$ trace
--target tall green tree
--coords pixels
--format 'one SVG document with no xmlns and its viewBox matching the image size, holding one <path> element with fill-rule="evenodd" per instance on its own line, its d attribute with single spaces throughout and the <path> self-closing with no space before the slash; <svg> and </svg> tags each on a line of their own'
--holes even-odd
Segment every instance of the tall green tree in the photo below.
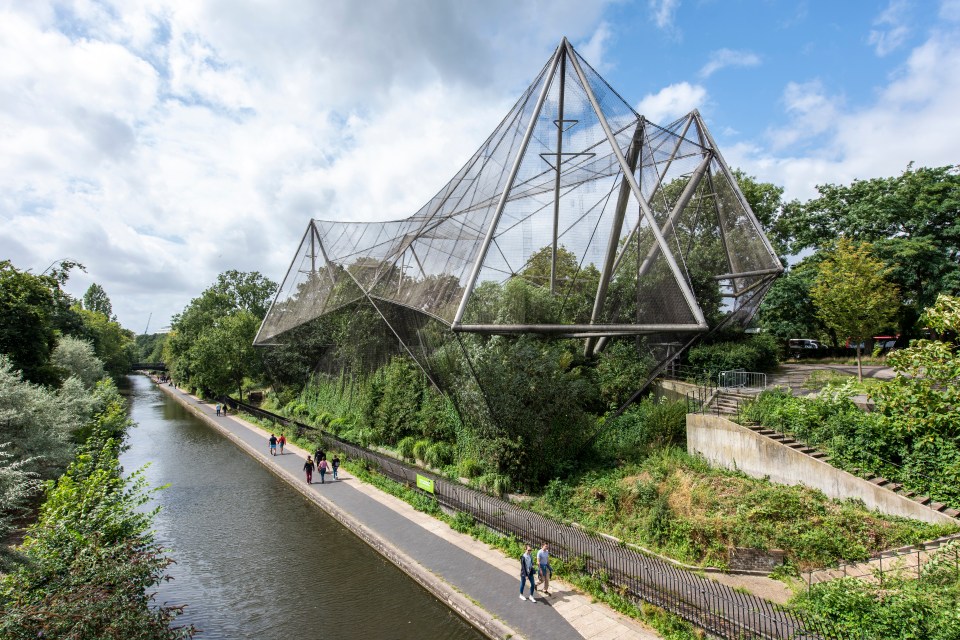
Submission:
<svg viewBox="0 0 960 640">
<path fill-rule="evenodd" d="M 850 185 L 825 184 L 817 186 L 819 196 L 802 205 L 785 210 L 780 222 L 789 238 L 789 249 L 793 254 L 805 249 L 828 247 L 840 235 L 855 241 L 874 243 L 874 255 L 892 268 L 889 276 L 900 288 L 904 303 L 914 311 L 904 324 L 910 324 L 923 309 L 931 305 L 939 293 L 960 294 L 960 175 L 957 167 L 915 168 L 910 164 L 900 176 L 853 181 Z"/>
<path fill-rule="evenodd" d="M 72 268 L 81 265 L 68 261 L 62 262 L 48 273 L 39 276 L 18 269 L 9 261 L 1 261 L 0 266 L 0 352 L 8 355 L 14 367 L 23 372 L 24 377 L 30 381 L 47 384 L 56 384 L 59 380 L 58 370 L 50 364 L 50 355 L 56 343 L 58 333 L 83 334 L 82 322 L 71 308 L 73 301 L 62 289 Z"/>
<path fill-rule="evenodd" d="M 90 311 L 101 313 L 109 319 L 113 319 L 112 304 L 104 289 L 98 283 L 93 283 L 88 288 L 83 297 L 83 308 Z"/>
<path fill-rule="evenodd" d="M 842 339 L 846 337 L 856 342 L 858 377 L 862 382 L 862 343 L 877 332 L 890 326 L 899 308 L 899 295 L 897 287 L 888 280 L 889 270 L 883 263 L 872 256 L 870 243 L 855 244 L 847 238 L 841 238 L 835 247 L 819 265 L 816 283 L 810 291 L 811 298 L 821 320 Z"/>
<path fill-rule="evenodd" d="M 794 338 L 807 338 L 823 340 L 829 331 L 818 315 L 812 302 L 811 291 L 817 281 L 817 261 L 811 257 L 793 266 L 778 279 L 771 287 L 760 306 L 757 317 L 758 324 L 767 332 L 783 340 Z"/>
<path fill-rule="evenodd" d="M 179 314 L 174 317 L 164 347 L 164 360 L 177 379 L 208 393 L 226 393 L 240 386 L 244 377 L 258 377 L 262 375 L 262 364 L 252 345 L 259 324 L 265 315 L 278 285 L 257 272 L 240 272 L 232 270 L 219 275 L 216 282 L 195 299 Z"/>
<path fill-rule="evenodd" d="M 92 343 L 97 357 L 102 361 L 106 370 L 114 379 L 118 379 L 128 373 L 135 357 L 135 344 L 133 332 L 122 327 L 119 323 L 100 312 L 83 309 L 78 306 L 74 309 L 83 322 L 83 337 Z"/>
</svg>

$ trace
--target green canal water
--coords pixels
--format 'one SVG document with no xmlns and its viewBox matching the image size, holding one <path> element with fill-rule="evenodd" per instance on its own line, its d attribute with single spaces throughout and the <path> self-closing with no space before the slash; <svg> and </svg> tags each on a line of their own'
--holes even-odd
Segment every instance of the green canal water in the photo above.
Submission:
<svg viewBox="0 0 960 640">
<path fill-rule="evenodd" d="M 197 638 L 213 640 L 409 639 L 479 640 L 482 636 L 421 587 L 336 522 L 159 389 L 145 376 L 131 376 L 129 391 L 131 416 L 139 425 L 130 432 L 130 449 L 120 457 L 128 473 L 147 464 L 146 474 L 151 486 L 170 485 L 158 493 L 154 502 L 162 508 L 156 520 L 157 537 L 177 562 L 167 570 L 174 579 L 158 587 L 156 602 L 188 605 L 179 623 L 192 623 L 203 631 Z"/>
</svg>

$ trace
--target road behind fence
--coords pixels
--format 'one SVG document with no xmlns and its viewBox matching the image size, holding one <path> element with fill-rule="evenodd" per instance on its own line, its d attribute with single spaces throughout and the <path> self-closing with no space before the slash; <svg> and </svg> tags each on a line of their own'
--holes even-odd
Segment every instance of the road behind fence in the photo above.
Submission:
<svg viewBox="0 0 960 640">
<path fill-rule="evenodd" d="M 298 434 L 321 438 L 328 449 L 340 451 L 350 458 L 363 461 L 387 477 L 410 486 L 417 486 L 417 474 L 433 480 L 433 494 L 440 504 L 450 509 L 469 514 L 478 522 L 501 534 L 508 535 L 535 546 L 548 542 L 553 556 L 583 567 L 583 571 L 602 581 L 606 589 L 619 593 L 638 603 L 644 602 L 656 605 L 721 638 L 733 640 L 752 639 L 813 639 L 833 640 L 839 638 L 836 634 L 770 602 L 751 594 L 743 593 L 620 543 L 547 518 L 506 501 L 349 442 L 316 428 L 225 397 L 226 404 L 255 416 L 294 428 Z"/>
</svg>

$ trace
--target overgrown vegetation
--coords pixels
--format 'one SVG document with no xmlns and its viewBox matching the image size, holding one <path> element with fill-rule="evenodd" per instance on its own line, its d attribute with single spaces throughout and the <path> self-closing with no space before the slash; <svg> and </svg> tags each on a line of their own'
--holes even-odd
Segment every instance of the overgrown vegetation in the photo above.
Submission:
<svg viewBox="0 0 960 640">
<path fill-rule="evenodd" d="M 898 374 L 894 380 L 874 383 L 868 390 L 877 403 L 874 413 L 861 412 L 849 399 L 854 389 L 848 383 L 826 386 L 816 398 L 797 398 L 783 391 L 765 392 L 743 412 L 744 418 L 791 435 L 830 454 L 833 464 L 842 468 L 880 475 L 904 485 L 907 489 L 955 507 L 960 506 L 960 389 L 956 382 L 960 377 L 960 358 L 953 343 L 939 340 L 919 340 L 910 347 L 890 354 L 888 361 Z M 960 300 L 943 295 L 924 317 L 928 325 L 939 332 L 955 335 L 960 328 Z"/>
<path fill-rule="evenodd" d="M 59 479 L 45 484 L 46 496 L 36 523 L 29 528 L 25 542 L 17 549 L 23 560 L 0 580 L 0 636 L 14 640 L 39 638 L 96 638 L 100 640 L 162 640 L 193 637 L 192 629 L 169 627 L 179 611 L 177 607 L 153 606 L 147 590 L 158 583 L 170 562 L 149 531 L 154 512 L 142 510 L 150 495 L 139 472 L 125 479 L 118 459 L 123 434 L 129 425 L 120 396 L 116 395 L 93 420 L 87 442 L 80 448 L 76 459 Z"/>
<path fill-rule="evenodd" d="M 3 261 L 0 265 L 0 433 L 0 637 L 12 639 L 63 638 L 110 640 L 155 640 L 191 637 L 193 630 L 169 628 L 179 609 L 153 605 L 148 590 L 157 584 L 169 562 L 150 532 L 153 513 L 141 509 L 150 496 L 140 474 L 124 478 L 118 459 L 129 424 L 124 401 L 111 377 L 127 374 L 132 356 L 132 335 L 114 320 L 109 299 L 99 285 L 91 285 L 82 305 L 61 290 L 74 263 L 65 261 L 49 275 L 34 276 Z"/>
<path fill-rule="evenodd" d="M 831 500 L 818 491 L 799 486 L 784 486 L 717 468 L 669 444 L 683 428 L 663 421 L 658 429 L 650 418 L 667 411 L 647 408 L 647 422 L 638 416 L 634 438 L 624 437 L 620 450 L 599 441 L 594 461 L 615 454 L 628 461 L 618 467 L 594 466 L 590 457 L 572 478 L 553 480 L 530 507 L 556 519 L 575 522 L 592 530 L 601 531 L 694 565 L 726 567 L 728 550 L 734 547 L 784 550 L 790 567 L 802 569 L 864 559 L 874 552 L 907 544 L 913 544 L 959 530 L 960 527 L 941 527 L 871 512 L 860 502 Z"/>
<path fill-rule="evenodd" d="M 931 560 L 924 565 L 919 578 L 904 571 L 876 575 L 873 580 L 843 578 L 814 585 L 810 591 L 799 596 L 792 604 L 812 617 L 833 625 L 840 638 L 875 638 L 887 640 L 955 640 L 960 637 L 960 543 L 953 541 L 936 552 Z"/>
</svg>

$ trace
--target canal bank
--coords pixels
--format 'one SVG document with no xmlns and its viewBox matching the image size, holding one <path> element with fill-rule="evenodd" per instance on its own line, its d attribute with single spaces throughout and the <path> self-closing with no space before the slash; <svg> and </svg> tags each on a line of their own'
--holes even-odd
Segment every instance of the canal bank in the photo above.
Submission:
<svg viewBox="0 0 960 640">
<path fill-rule="evenodd" d="M 163 384 L 160 388 L 226 436 L 293 488 L 319 506 L 490 638 L 568 639 L 614 640 L 632 638 L 644 640 L 658 637 L 655 632 L 619 614 L 560 582 L 554 585 L 551 596 L 540 598 L 534 603 L 518 599 L 518 561 L 451 529 L 445 524 L 415 510 L 406 503 L 344 473 L 340 482 L 308 485 L 303 481 L 302 466 L 306 452 L 289 445 L 287 456 L 269 456 L 266 442 L 269 433 L 235 416 L 217 416 L 211 405 L 172 387 Z"/>
</svg>

